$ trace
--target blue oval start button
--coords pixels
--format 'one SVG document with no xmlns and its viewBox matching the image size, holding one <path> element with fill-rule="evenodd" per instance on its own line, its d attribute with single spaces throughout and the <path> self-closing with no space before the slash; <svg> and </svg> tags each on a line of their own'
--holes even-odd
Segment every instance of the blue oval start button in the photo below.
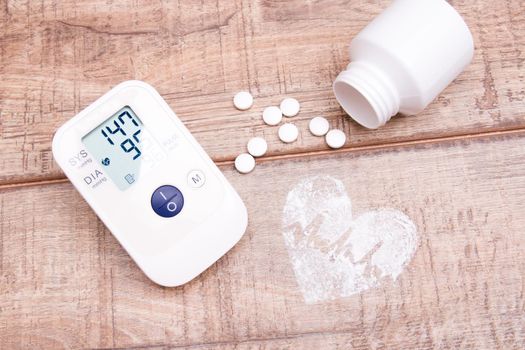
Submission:
<svg viewBox="0 0 525 350">
<path fill-rule="evenodd" d="M 184 198 L 180 190 L 174 186 L 168 185 L 163 185 L 156 189 L 152 195 L 151 200 L 151 205 L 154 211 L 160 216 L 167 218 L 173 217 L 177 215 L 182 209 L 184 204 Z"/>
</svg>

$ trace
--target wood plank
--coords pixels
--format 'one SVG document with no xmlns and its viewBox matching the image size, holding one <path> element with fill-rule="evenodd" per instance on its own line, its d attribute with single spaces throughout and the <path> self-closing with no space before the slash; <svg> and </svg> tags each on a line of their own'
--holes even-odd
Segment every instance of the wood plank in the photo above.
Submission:
<svg viewBox="0 0 525 350">
<path fill-rule="evenodd" d="M 43 187 L 32 187 L 25 190 L 5 190 L 0 197 L 0 295 L 0 342 L 4 348 L 44 348 L 51 349 L 87 347 L 111 346 L 113 337 L 112 328 L 112 313 L 111 256 L 106 257 L 107 245 L 112 245 L 112 235 L 103 233 L 107 230 L 103 224 L 94 218 L 88 206 L 69 185 Z"/>
<path fill-rule="evenodd" d="M 143 79 L 156 87 L 216 161 L 230 160 L 243 150 L 249 137 L 262 134 L 269 142 L 269 156 L 326 149 L 323 139 L 310 136 L 305 125 L 315 115 L 325 115 L 334 127 L 343 128 L 349 137 L 348 147 L 520 128 L 525 126 L 523 111 L 525 106 L 525 15 L 521 0 L 487 1 L 454 1 L 454 5 L 465 17 L 475 37 L 476 53 L 472 65 L 419 117 L 396 117 L 387 127 L 373 132 L 361 128 L 344 116 L 331 91 L 331 82 L 348 62 L 347 43 L 362 27 L 388 4 L 387 0 L 349 4 L 343 1 L 320 1 L 254 2 L 246 0 L 207 2 L 198 1 L 170 2 L 142 1 L 138 7 L 134 1 L 38 1 L 7 1 L 1 10 L 0 55 L 0 183 L 20 182 L 63 177 L 52 158 L 50 144 L 55 129 L 117 83 L 127 79 Z M 264 126 L 259 115 L 264 107 L 279 103 L 284 96 L 294 96 L 302 102 L 302 112 L 295 120 L 302 131 L 298 142 L 287 146 L 278 141 L 275 128 Z M 248 88 L 256 97 L 254 108 L 247 112 L 235 111 L 231 104 L 233 93 Z"/>
<path fill-rule="evenodd" d="M 358 152 L 341 152 L 318 156 L 261 162 L 252 174 L 242 176 L 226 165 L 223 170 L 245 200 L 250 216 L 249 230 L 236 247 L 197 279 L 179 288 L 161 288 L 146 279 L 69 183 L 4 190 L 0 191 L 1 224 L 0 229 L 0 342 L 7 348 L 127 347 L 169 344 L 175 346 L 208 345 L 212 348 L 231 348 L 230 344 L 254 341 L 253 348 L 278 348 L 289 340 L 271 342 L 273 338 L 294 338 L 291 348 L 308 348 L 311 334 L 343 347 L 347 340 L 355 350 L 375 347 L 414 349 L 433 348 L 468 348 L 521 349 L 525 347 L 525 323 L 524 300 L 525 247 L 523 207 L 525 200 L 525 132 L 514 135 Z M 420 244 L 412 261 L 395 282 L 388 280 L 376 288 L 348 297 L 310 304 L 305 303 L 298 286 L 284 242 L 281 225 L 283 207 L 288 192 L 303 178 L 323 173 L 342 180 L 353 203 L 355 216 L 376 208 L 391 207 L 405 212 L 418 227 Z"/>
</svg>

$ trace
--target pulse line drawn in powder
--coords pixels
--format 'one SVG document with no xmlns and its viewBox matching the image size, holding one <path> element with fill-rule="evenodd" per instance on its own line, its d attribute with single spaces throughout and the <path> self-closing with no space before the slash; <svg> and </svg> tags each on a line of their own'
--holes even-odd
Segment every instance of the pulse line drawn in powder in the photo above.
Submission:
<svg viewBox="0 0 525 350">
<path fill-rule="evenodd" d="M 300 181 L 288 194 L 283 213 L 282 225 L 284 238 L 298 284 L 307 303 L 312 303 L 350 296 L 377 286 L 386 279 L 396 280 L 413 256 L 418 245 L 417 229 L 412 220 L 399 210 L 384 208 L 365 212 L 356 218 L 352 218 L 352 205 L 343 182 L 329 176 L 314 176 Z"/>
</svg>

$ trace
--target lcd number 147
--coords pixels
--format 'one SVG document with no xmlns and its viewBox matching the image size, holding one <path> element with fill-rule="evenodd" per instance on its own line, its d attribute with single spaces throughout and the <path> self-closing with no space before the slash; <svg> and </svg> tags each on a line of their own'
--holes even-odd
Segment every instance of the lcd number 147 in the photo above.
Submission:
<svg viewBox="0 0 525 350">
<path fill-rule="evenodd" d="M 113 119 L 114 128 L 111 127 L 111 122 L 103 128 L 101 129 L 101 133 L 111 145 L 116 145 L 112 138 L 115 134 L 116 139 L 120 135 L 127 138 L 120 143 L 120 148 L 126 153 L 132 153 L 134 160 L 140 157 L 142 153 L 137 145 L 140 143 L 139 135 L 141 131 L 140 127 L 138 123 L 128 111 L 123 111 L 117 118 Z M 129 134 L 125 130 L 126 120 L 128 127 L 131 123 L 138 129 L 134 132 Z"/>
</svg>

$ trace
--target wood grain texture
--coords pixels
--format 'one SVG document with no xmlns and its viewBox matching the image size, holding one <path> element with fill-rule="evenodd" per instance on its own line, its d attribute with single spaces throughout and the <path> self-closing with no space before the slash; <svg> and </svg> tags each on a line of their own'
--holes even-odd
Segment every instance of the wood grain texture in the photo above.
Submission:
<svg viewBox="0 0 525 350">
<path fill-rule="evenodd" d="M 331 81 L 348 64 L 347 45 L 351 38 L 390 2 L 386 0 L 353 2 L 341 0 L 218 0 L 214 1 L 0 0 L 0 349 L 116 348 L 264 349 L 525 349 L 524 257 L 525 155 L 525 10 L 522 0 L 483 1 L 451 0 L 472 30 L 476 47 L 475 59 L 465 72 L 418 117 L 395 117 L 384 129 L 368 131 L 347 119 L 331 93 Z M 237 188 L 250 211 L 249 231 L 235 248 L 195 280 L 182 287 L 171 289 L 155 286 L 139 270 L 52 161 L 51 140 L 56 128 L 119 82 L 129 79 L 142 79 L 156 87 Z M 417 226 L 421 243 L 412 261 L 398 280 L 350 297 L 307 305 L 299 291 L 281 232 L 281 215 L 287 192 L 303 177 L 322 172 L 344 181 L 356 214 L 378 207 L 394 207 L 408 214 Z M 286 95 L 298 98 L 303 108 L 295 120 L 302 132 L 297 142 L 287 146 L 278 141 L 276 129 L 262 125 L 261 110 L 268 105 L 277 105 Z M 231 159 L 244 150 L 246 141 L 257 134 L 269 140 L 269 151 L 251 175 L 241 176 L 232 170 Z M 323 115 L 350 137 L 344 150 L 329 153 L 322 139 L 309 135 L 306 126 L 310 117 Z M 254 107 L 245 113 L 234 110 L 231 100 L 234 92 L 248 88 L 255 97 Z"/>
<path fill-rule="evenodd" d="M 334 127 L 342 128 L 350 136 L 347 147 L 523 128 L 525 103 L 525 13 L 522 0 L 486 1 L 453 1 L 454 5 L 465 18 L 475 37 L 476 53 L 473 63 L 425 112 L 416 117 L 397 117 L 386 128 L 370 132 L 350 121 L 339 107 L 331 91 L 332 80 L 348 64 L 347 51 L 348 42 L 359 30 L 388 4 L 387 0 L 354 3 L 340 0 L 302 1 L 254 1 L 246 0 L 224 1 L 44 1 L 38 2 L 3 0 L 0 9 L 0 184 L 61 178 L 62 174 L 52 159 L 50 142 L 55 129 L 116 84 L 127 79 L 142 79 L 155 86 L 215 160 L 228 161 L 244 150 L 246 141 L 253 135 L 263 135 L 270 143 L 269 156 L 327 149 L 322 139 L 311 137 L 305 128 L 309 119 L 317 115 L 325 115 Z M 284 96 L 294 96 L 302 102 L 302 113 L 295 119 L 301 130 L 300 140 L 292 145 L 284 145 L 277 140 L 276 128 L 265 127 L 260 119 L 263 107 L 278 104 Z M 255 106 L 248 112 L 235 111 L 231 102 L 233 93 L 247 88 L 255 95 Z"/>
<path fill-rule="evenodd" d="M 400 349 L 523 349 L 525 345 L 524 275 L 525 271 L 525 247 L 523 206 L 525 202 L 525 133 L 466 141 L 462 140 L 358 152 L 347 151 L 319 156 L 262 162 L 250 176 L 239 175 L 228 165 L 222 169 L 244 199 L 249 210 L 250 220 L 248 231 L 237 246 L 199 277 L 182 287 L 170 289 L 156 286 L 144 276 L 69 183 L 4 190 L 0 191 L 1 224 L 0 339 L 5 348 L 179 347 L 194 349 L 358 349 L 377 348 Z M 388 281 L 379 287 L 350 297 L 306 305 L 298 289 L 281 231 L 282 210 L 288 191 L 302 178 L 320 173 L 327 174 L 343 181 L 352 200 L 355 215 L 380 207 L 394 207 L 408 214 L 418 227 L 420 244 L 412 261 L 396 282 Z"/>
</svg>

